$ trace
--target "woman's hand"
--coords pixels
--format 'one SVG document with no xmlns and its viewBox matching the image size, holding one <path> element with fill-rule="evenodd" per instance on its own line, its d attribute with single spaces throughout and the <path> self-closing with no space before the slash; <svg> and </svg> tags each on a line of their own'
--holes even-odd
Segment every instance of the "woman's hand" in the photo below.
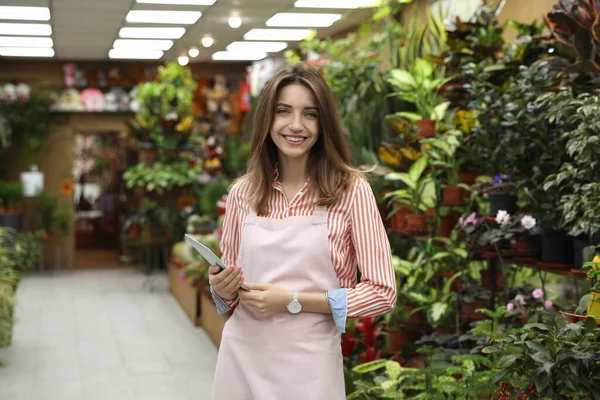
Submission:
<svg viewBox="0 0 600 400">
<path fill-rule="evenodd" d="M 247 283 L 246 281 L 245 286 L 252 291 L 251 292 L 241 291 L 239 295 L 242 302 L 252 308 L 262 316 L 267 317 L 287 311 L 287 305 L 292 299 L 292 292 L 275 285 L 268 283 Z"/>
<path fill-rule="evenodd" d="M 213 265 L 209 269 L 209 283 L 215 292 L 221 299 L 228 300 L 236 299 L 237 293 L 244 281 L 244 279 L 241 267 L 237 266 L 231 266 L 223 270 L 218 266 Z"/>
</svg>

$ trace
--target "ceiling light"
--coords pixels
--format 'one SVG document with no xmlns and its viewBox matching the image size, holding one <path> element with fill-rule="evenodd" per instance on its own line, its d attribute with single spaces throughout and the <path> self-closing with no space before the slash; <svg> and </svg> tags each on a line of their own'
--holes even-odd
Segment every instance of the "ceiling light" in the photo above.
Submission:
<svg viewBox="0 0 600 400">
<path fill-rule="evenodd" d="M 137 48 L 139 49 L 127 48 L 122 48 L 118 49 L 111 49 L 109 52 L 109 58 L 114 59 L 159 59 L 163 56 L 164 52 L 160 50 L 150 49 L 145 49 Z"/>
<path fill-rule="evenodd" d="M 255 61 L 263 59 L 267 57 L 267 54 L 264 52 L 238 51 L 234 52 L 226 51 L 218 51 L 212 55 L 212 60 L 235 61 Z"/>
<path fill-rule="evenodd" d="M 183 55 L 182 55 L 178 57 L 178 63 L 182 66 L 186 66 L 189 62 L 189 58 L 187 56 Z"/>
<path fill-rule="evenodd" d="M 191 47 L 188 52 L 189 56 L 193 58 L 198 57 L 198 56 L 200 53 L 200 51 L 195 47 Z"/>
<path fill-rule="evenodd" d="M 53 42 L 52 38 L 44 37 L 26 37 L 4 36 L 0 36 L 0 47 L 24 47 L 47 48 L 53 48 Z"/>
<path fill-rule="evenodd" d="M 212 46 L 214 42 L 214 39 L 210 36 L 207 35 L 202 38 L 201 42 L 204 47 L 208 47 L 207 48 Z"/>
<path fill-rule="evenodd" d="M 130 10 L 126 17 L 126 21 L 130 23 L 146 23 L 169 24 L 195 24 L 201 16 L 203 14 L 198 11 L 173 11 L 151 10 Z"/>
<path fill-rule="evenodd" d="M 214 4 L 217 0 L 137 0 L 137 3 L 152 4 L 157 4 L 178 5 L 205 5 L 209 6 Z"/>
<path fill-rule="evenodd" d="M 310 35 L 311 31 L 308 29 L 252 29 L 244 35 L 244 39 L 247 40 L 290 41 L 298 41 L 302 40 Z"/>
<path fill-rule="evenodd" d="M 269 53 L 274 52 L 279 52 L 287 48 L 287 43 L 283 42 L 255 42 L 239 41 L 235 41 L 228 45 L 226 49 L 231 52 L 249 51 L 260 52 L 265 52 Z"/>
<path fill-rule="evenodd" d="M 116 39 L 113 44 L 113 49 L 135 48 L 139 48 L 159 50 L 165 51 L 170 49 L 173 45 L 173 40 L 143 39 Z"/>
<path fill-rule="evenodd" d="M 50 11 L 48 7 L 34 7 L 12 6 L 0 6 L 0 19 L 9 20 L 25 20 L 46 21 L 50 21 Z"/>
<path fill-rule="evenodd" d="M 185 33 L 185 28 L 177 27 L 157 27 L 147 28 L 129 27 L 125 27 L 120 29 L 119 36 L 122 38 L 140 38 L 163 39 L 178 39 L 182 37 Z"/>
<path fill-rule="evenodd" d="M 51 25 L 47 24 L 38 24 L 16 23 L 0 23 L 0 35 L 13 35 L 36 36 L 49 36 L 52 34 L 52 30 Z"/>
<path fill-rule="evenodd" d="M 266 21 L 266 26 L 281 27 L 328 27 L 341 18 L 341 14 L 329 14 L 307 13 L 278 13 Z"/>
<path fill-rule="evenodd" d="M 367 7 L 377 5 L 381 0 L 297 0 L 294 5 L 295 7 L 300 8 L 317 8 L 340 9 L 354 9 L 362 7 Z"/>
<path fill-rule="evenodd" d="M 242 18 L 237 13 L 233 13 L 229 19 L 228 22 L 231 28 L 237 29 L 238 28 L 242 25 Z"/>
<path fill-rule="evenodd" d="M 0 47 L 0 56 L 30 57 L 53 57 L 55 54 L 54 49 L 50 48 L 42 48 L 20 47 Z"/>
</svg>

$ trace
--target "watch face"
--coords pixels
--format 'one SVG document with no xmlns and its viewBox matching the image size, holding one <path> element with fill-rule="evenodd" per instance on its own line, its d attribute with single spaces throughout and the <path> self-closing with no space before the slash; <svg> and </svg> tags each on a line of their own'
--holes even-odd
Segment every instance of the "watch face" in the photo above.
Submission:
<svg viewBox="0 0 600 400">
<path fill-rule="evenodd" d="M 297 301 L 291 301 L 287 306 L 289 312 L 293 314 L 296 314 L 300 312 L 302 308 L 301 304 Z"/>
</svg>

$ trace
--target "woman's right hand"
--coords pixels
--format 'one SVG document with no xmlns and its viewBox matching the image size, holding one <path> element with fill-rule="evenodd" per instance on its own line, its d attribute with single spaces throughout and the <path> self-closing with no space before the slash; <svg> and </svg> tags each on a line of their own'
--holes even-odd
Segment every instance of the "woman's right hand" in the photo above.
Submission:
<svg viewBox="0 0 600 400">
<path fill-rule="evenodd" d="M 244 279 L 241 267 L 237 266 L 230 266 L 223 270 L 218 266 L 213 265 L 209 269 L 209 283 L 215 292 L 221 299 L 228 300 L 232 300 L 236 298 L 238 292 L 244 281 Z"/>
</svg>

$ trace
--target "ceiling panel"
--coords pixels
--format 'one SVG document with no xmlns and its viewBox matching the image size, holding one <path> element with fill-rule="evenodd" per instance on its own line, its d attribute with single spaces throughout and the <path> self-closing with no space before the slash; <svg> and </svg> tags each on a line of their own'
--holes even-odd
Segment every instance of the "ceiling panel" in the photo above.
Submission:
<svg viewBox="0 0 600 400">
<path fill-rule="evenodd" d="M 265 21 L 279 12 L 328 12 L 345 13 L 343 19 L 331 27 L 317 30 L 319 35 L 334 35 L 340 32 L 346 31 L 368 17 L 370 13 L 365 10 L 347 12 L 343 10 L 309 9 L 296 9 L 292 6 L 296 0 L 218 0 L 213 6 L 183 6 L 148 4 L 141 4 L 130 0 L 0 0 L 0 5 L 39 6 L 51 6 L 51 23 L 53 27 L 53 39 L 55 44 L 56 58 L 67 60 L 102 60 L 107 59 L 108 53 L 122 26 L 148 27 L 157 26 L 166 27 L 183 25 L 159 24 L 134 24 L 126 23 L 125 19 L 129 10 L 193 10 L 202 12 L 202 16 L 195 25 L 185 25 L 186 33 L 181 39 L 175 41 L 173 48 L 165 53 L 164 60 L 173 59 L 193 46 L 200 48 L 200 55 L 190 62 L 208 61 L 214 52 L 222 50 L 233 41 L 243 40 L 243 35 L 252 28 L 265 28 Z M 228 25 L 228 19 L 232 12 L 238 12 L 243 19 L 243 25 L 235 30 Z M 200 39 L 208 33 L 215 39 L 214 45 L 207 49 L 200 45 Z M 297 46 L 298 42 L 289 42 L 290 46 Z"/>
</svg>

